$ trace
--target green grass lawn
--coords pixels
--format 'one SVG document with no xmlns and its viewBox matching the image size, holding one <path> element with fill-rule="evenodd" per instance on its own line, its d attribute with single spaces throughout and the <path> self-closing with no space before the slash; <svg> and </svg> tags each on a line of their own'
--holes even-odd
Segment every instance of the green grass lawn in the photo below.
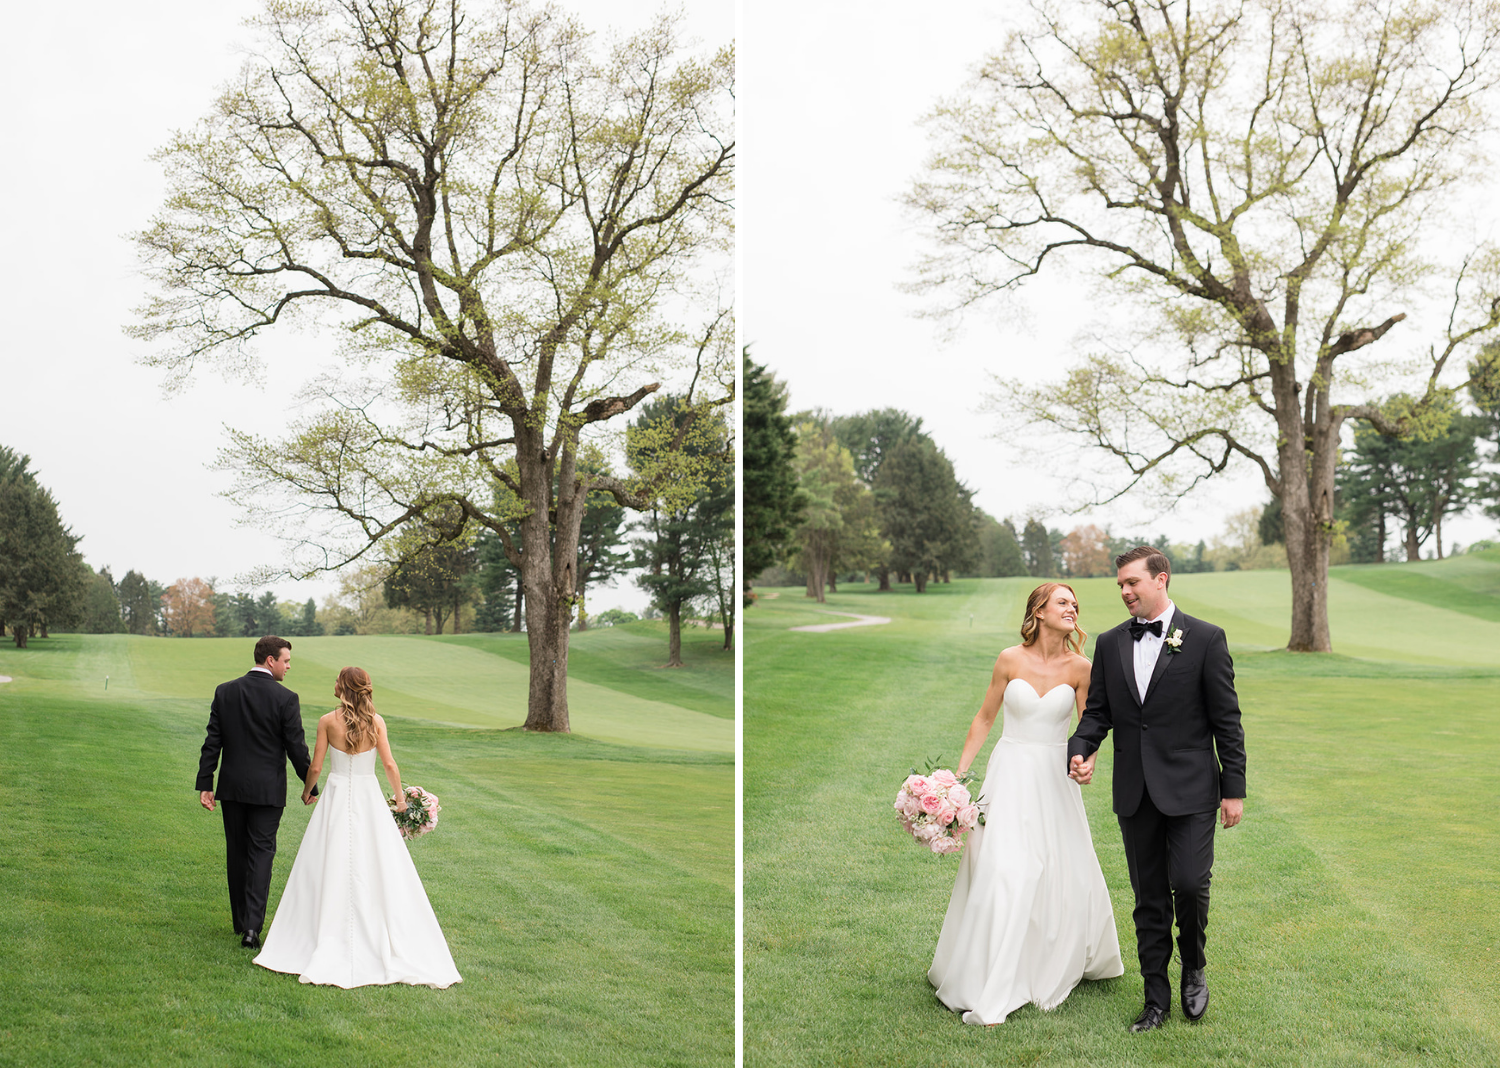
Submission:
<svg viewBox="0 0 1500 1068">
<path fill-rule="evenodd" d="M 336 669 L 352 662 L 370 669 L 404 779 L 438 793 L 445 807 L 440 828 L 410 847 L 464 982 L 445 991 L 405 987 L 323 988 L 255 967 L 230 931 L 220 816 L 202 811 L 192 788 L 212 687 L 249 667 L 249 641 L 62 636 L 0 651 L 0 721 L 4 730 L 0 764 L 12 814 L 0 832 L 0 963 L 14 982 L 0 1012 L 0 1065 L 321 1065 L 349 1063 L 447 1065 L 700 1065 L 730 1063 L 734 1036 L 734 860 L 731 659 L 711 634 L 690 636 L 685 671 L 659 671 L 666 639 L 647 624 L 574 636 L 591 675 L 570 685 L 576 734 L 544 737 L 510 729 L 525 716 L 525 645 L 509 636 L 295 639 L 289 685 L 301 695 L 307 731 L 329 706 Z M 271 899 L 272 915 L 311 811 L 292 800 L 282 821 Z"/>
<path fill-rule="evenodd" d="M 1173 579 L 1173 597 L 1185 610 L 1226 626 L 1235 658 L 1248 745 L 1250 794 L 1243 825 L 1218 837 L 1208 949 L 1212 1006 L 1204 1023 L 1189 1026 L 1177 1011 L 1164 1031 L 1133 1037 L 1124 1030 L 1141 1006 L 1128 876 L 1109 796 L 1109 744 L 1084 799 L 1110 893 L 1128 973 L 1121 979 L 1083 984 L 1053 1013 L 1025 1007 L 997 1028 L 967 1028 L 935 999 L 926 977 L 958 861 L 924 853 L 899 830 L 889 805 L 909 765 L 933 756 L 955 763 L 999 649 L 1013 643 L 1029 580 L 973 580 L 885 594 L 854 584 L 816 607 L 791 588 L 745 612 L 744 791 L 745 1060 L 748 1065 L 1491 1065 L 1500 1063 L 1500 616 L 1471 597 L 1451 604 L 1432 597 L 1433 583 L 1474 591 L 1496 562 L 1461 558 L 1389 572 L 1421 581 L 1375 582 L 1369 569 L 1336 568 L 1330 588 L 1335 656 L 1287 655 L 1288 579 L 1283 571 L 1182 576 Z M 1125 618 L 1111 580 L 1078 582 L 1084 629 L 1096 633 Z M 818 608 L 890 616 L 892 624 L 819 634 L 792 633 L 789 626 L 829 621 Z"/>
</svg>

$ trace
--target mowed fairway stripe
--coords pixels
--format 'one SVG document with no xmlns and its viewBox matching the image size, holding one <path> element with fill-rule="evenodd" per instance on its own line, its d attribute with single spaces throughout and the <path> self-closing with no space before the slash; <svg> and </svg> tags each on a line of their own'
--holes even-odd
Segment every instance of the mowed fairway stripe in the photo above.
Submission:
<svg viewBox="0 0 1500 1068">
<path fill-rule="evenodd" d="M 356 663 L 370 672 L 375 683 L 375 701 L 381 713 L 456 725 L 491 728 L 519 727 L 525 720 L 529 673 L 523 664 L 464 645 L 404 636 L 293 638 L 293 667 L 285 682 L 300 695 L 305 712 L 334 707 L 333 684 L 341 667 Z M 733 752 L 733 721 L 577 680 L 570 680 L 568 693 L 572 730 L 579 735 L 624 745 L 718 753 Z M 140 693 L 203 699 L 205 709 L 216 685 L 249 669 L 252 644 L 248 638 L 176 640 L 132 639 L 129 645 L 130 660 Z"/>
</svg>

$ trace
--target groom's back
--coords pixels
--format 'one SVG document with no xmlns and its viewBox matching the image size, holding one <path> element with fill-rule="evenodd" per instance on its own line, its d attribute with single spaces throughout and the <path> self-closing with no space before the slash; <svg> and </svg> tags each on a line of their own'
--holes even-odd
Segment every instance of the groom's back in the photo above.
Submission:
<svg viewBox="0 0 1500 1068">
<path fill-rule="evenodd" d="M 221 752 L 217 796 L 226 800 L 276 806 L 285 805 L 287 748 L 293 724 L 300 742 L 301 730 L 299 697 L 265 672 L 253 671 L 217 687 L 213 701 L 213 716 L 218 725 Z"/>
</svg>

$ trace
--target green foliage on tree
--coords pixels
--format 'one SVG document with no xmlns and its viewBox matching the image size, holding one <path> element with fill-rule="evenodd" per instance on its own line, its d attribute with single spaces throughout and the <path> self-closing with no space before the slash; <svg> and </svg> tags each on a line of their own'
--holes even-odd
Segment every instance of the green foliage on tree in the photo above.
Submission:
<svg viewBox="0 0 1500 1068">
<path fill-rule="evenodd" d="M 79 539 L 61 520 L 58 507 L 50 492 L 39 484 L 29 466 L 30 458 L 0 445 L 0 622 L 7 627 L 16 646 L 25 649 L 32 634 L 46 635 L 50 627 L 67 628 L 83 620 L 92 577 L 76 548 Z"/>
<path fill-rule="evenodd" d="M 792 564 L 805 575 L 807 596 L 821 602 L 839 572 L 872 568 L 884 564 L 890 548 L 881 535 L 877 519 L 874 493 L 856 477 L 851 453 L 837 439 L 829 422 L 808 420 L 798 425 L 795 462 L 799 488 L 804 502 L 802 518 L 795 535 L 796 552 Z"/>
<path fill-rule="evenodd" d="M 1022 549 L 1012 520 L 999 521 L 982 510 L 975 509 L 976 522 L 977 556 L 976 574 L 980 577 L 1014 577 L 1028 574 Z"/>
<path fill-rule="evenodd" d="M 118 592 L 121 608 L 121 614 L 127 633 L 145 635 L 157 633 L 161 590 L 136 570 L 129 570 L 120 582 Z M 224 625 L 220 625 L 215 628 L 222 634 L 228 635 L 238 632 Z"/>
<path fill-rule="evenodd" d="M 1466 510 L 1482 492 L 1477 439 L 1484 426 L 1483 418 L 1462 414 L 1450 400 L 1435 410 L 1447 418 L 1420 436 L 1401 437 L 1382 434 L 1373 427 L 1361 426 L 1355 430 L 1354 446 L 1339 473 L 1339 494 L 1346 522 L 1353 532 L 1362 557 L 1373 539 L 1376 544 L 1375 561 L 1383 560 L 1388 520 L 1401 526 L 1401 543 L 1408 561 L 1420 560 L 1422 547 L 1434 538 L 1438 558 L 1443 557 L 1442 524 L 1445 517 Z M 1398 397 L 1387 403 L 1395 407 L 1403 401 Z"/>
<path fill-rule="evenodd" d="M 747 589 L 754 577 L 782 559 L 805 503 L 798 493 L 798 480 L 795 468 L 796 437 L 792 419 L 786 414 L 787 388 L 763 367 L 749 358 L 748 348 L 742 351 L 744 448 L 742 465 L 743 535 L 743 567 Z"/>
<path fill-rule="evenodd" d="M 928 437 L 914 434 L 899 441 L 880 458 L 875 488 L 882 530 L 891 545 L 890 567 L 910 576 L 919 594 L 925 591 L 928 580 L 962 569 L 972 552 L 974 537 L 969 497 L 956 478 L 951 462 Z"/>
<path fill-rule="evenodd" d="M 645 404 L 635 422 L 627 456 L 632 469 L 643 472 L 661 461 L 662 442 L 676 439 L 684 457 L 695 462 L 681 468 L 671 492 L 643 512 L 634 526 L 633 559 L 637 583 L 651 594 L 652 603 L 668 620 L 668 667 L 681 667 L 681 622 L 684 609 L 694 600 L 715 595 L 715 546 L 733 533 L 734 467 L 728 448 L 729 429 L 717 411 L 707 418 L 694 419 L 691 408 L 683 399 L 667 396 Z"/>
<path fill-rule="evenodd" d="M 635 613 L 627 610 L 615 608 L 599 613 L 595 618 L 596 626 L 607 627 L 639 621 L 640 617 Z"/>
<path fill-rule="evenodd" d="M 283 613 L 285 620 L 281 634 L 285 637 L 297 637 L 320 636 L 325 635 L 325 625 L 316 618 L 317 614 L 316 601 L 310 597 L 297 614 Z"/>
<path fill-rule="evenodd" d="M 1046 579 L 1056 577 L 1057 569 L 1053 553 L 1052 539 L 1047 528 L 1038 519 L 1032 518 L 1027 521 L 1022 535 L 1021 544 L 1028 574 L 1034 577 Z"/>
<path fill-rule="evenodd" d="M 125 631 L 120 602 L 109 569 L 105 568 L 91 577 L 86 596 L 82 619 L 79 628 L 83 633 L 102 634 L 121 633 Z"/>
<path fill-rule="evenodd" d="M 452 514 L 435 522 L 417 521 L 410 524 L 390 543 L 396 552 L 402 554 L 392 561 L 383 587 L 387 607 L 410 608 L 424 617 L 425 634 L 442 634 L 447 621 L 452 620 L 454 634 L 460 631 L 462 605 L 471 599 L 477 554 L 476 547 L 464 538 L 462 526 Z"/>
</svg>

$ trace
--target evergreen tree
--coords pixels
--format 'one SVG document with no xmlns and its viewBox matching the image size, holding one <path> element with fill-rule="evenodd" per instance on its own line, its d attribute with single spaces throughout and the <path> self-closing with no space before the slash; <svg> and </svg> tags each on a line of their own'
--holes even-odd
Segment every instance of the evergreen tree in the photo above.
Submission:
<svg viewBox="0 0 1500 1068">
<path fill-rule="evenodd" d="M 97 574 L 92 575 L 86 598 L 82 622 L 80 628 L 84 633 L 103 634 L 124 632 L 125 628 L 122 618 L 120 602 L 109 569 L 105 568 Z"/>
<path fill-rule="evenodd" d="M 701 417 L 682 446 L 682 453 L 710 463 L 696 467 L 692 480 L 703 480 L 696 492 L 674 492 L 655 502 L 634 526 L 640 536 L 633 541 L 637 583 L 650 592 L 653 604 L 668 620 L 668 667 L 681 667 L 681 614 L 692 600 L 714 594 L 712 544 L 733 528 L 733 464 L 723 462 L 729 431 L 717 411 L 708 420 Z M 657 443 L 681 428 L 689 413 L 678 398 L 667 396 L 647 403 L 633 426 L 636 431 L 629 450 L 631 467 L 639 471 L 653 462 Z"/>
<path fill-rule="evenodd" d="M 1023 532 L 1021 544 L 1027 567 L 1027 571 L 1031 576 L 1039 578 L 1053 578 L 1056 574 L 1056 567 L 1053 554 L 1053 540 L 1045 526 L 1033 517 L 1027 521 Z"/>
<path fill-rule="evenodd" d="M 159 604 L 159 594 L 154 594 L 151 583 L 140 573 L 129 569 L 119 585 L 118 593 L 123 621 L 127 632 L 132 634 L 145 635 L 157 633 L 156 617 Z M 221 629 L 218 633 L 229 634 L 235 632 Z"/>
<path fill-rule="evenodd" d="M 957 567 L 968 551 L 973 537 L 968 496 L 956 479 L 951 463 L 929 438 L 912 435 L 894 446 L 881 460 L 876 483 L 877 502 L 882 528 L 891 545 L 890 566 L 911 576 L 918 593 L 924 593 L 929 576 L 941 576 Z"/>
<path fill-rule="evenodd" d="M 792 535 L 802 509 L 794 463 L 796 441 L 792 421 L 785 413 L 787 398 L 785 386 L 748 357 L 747 348 L 742 353 L 743 375 L 743 424 L 745 441 L 742 466 L 743 532 L 743 566 L 747 591 L 752 578 L 778 561 Z"/>
<path fill-rule="evenodd" d="M 24 649 L 33 633 L 46 637 L 49 627 L 66 628 L 82 620 L 92 577 L 75 547 L 80 539 L 62 523 L 55 500 L 28 469 L 29 458 L 0 445 L 0 622 L 9 627 L 15 646 Z"/>
</svg>

